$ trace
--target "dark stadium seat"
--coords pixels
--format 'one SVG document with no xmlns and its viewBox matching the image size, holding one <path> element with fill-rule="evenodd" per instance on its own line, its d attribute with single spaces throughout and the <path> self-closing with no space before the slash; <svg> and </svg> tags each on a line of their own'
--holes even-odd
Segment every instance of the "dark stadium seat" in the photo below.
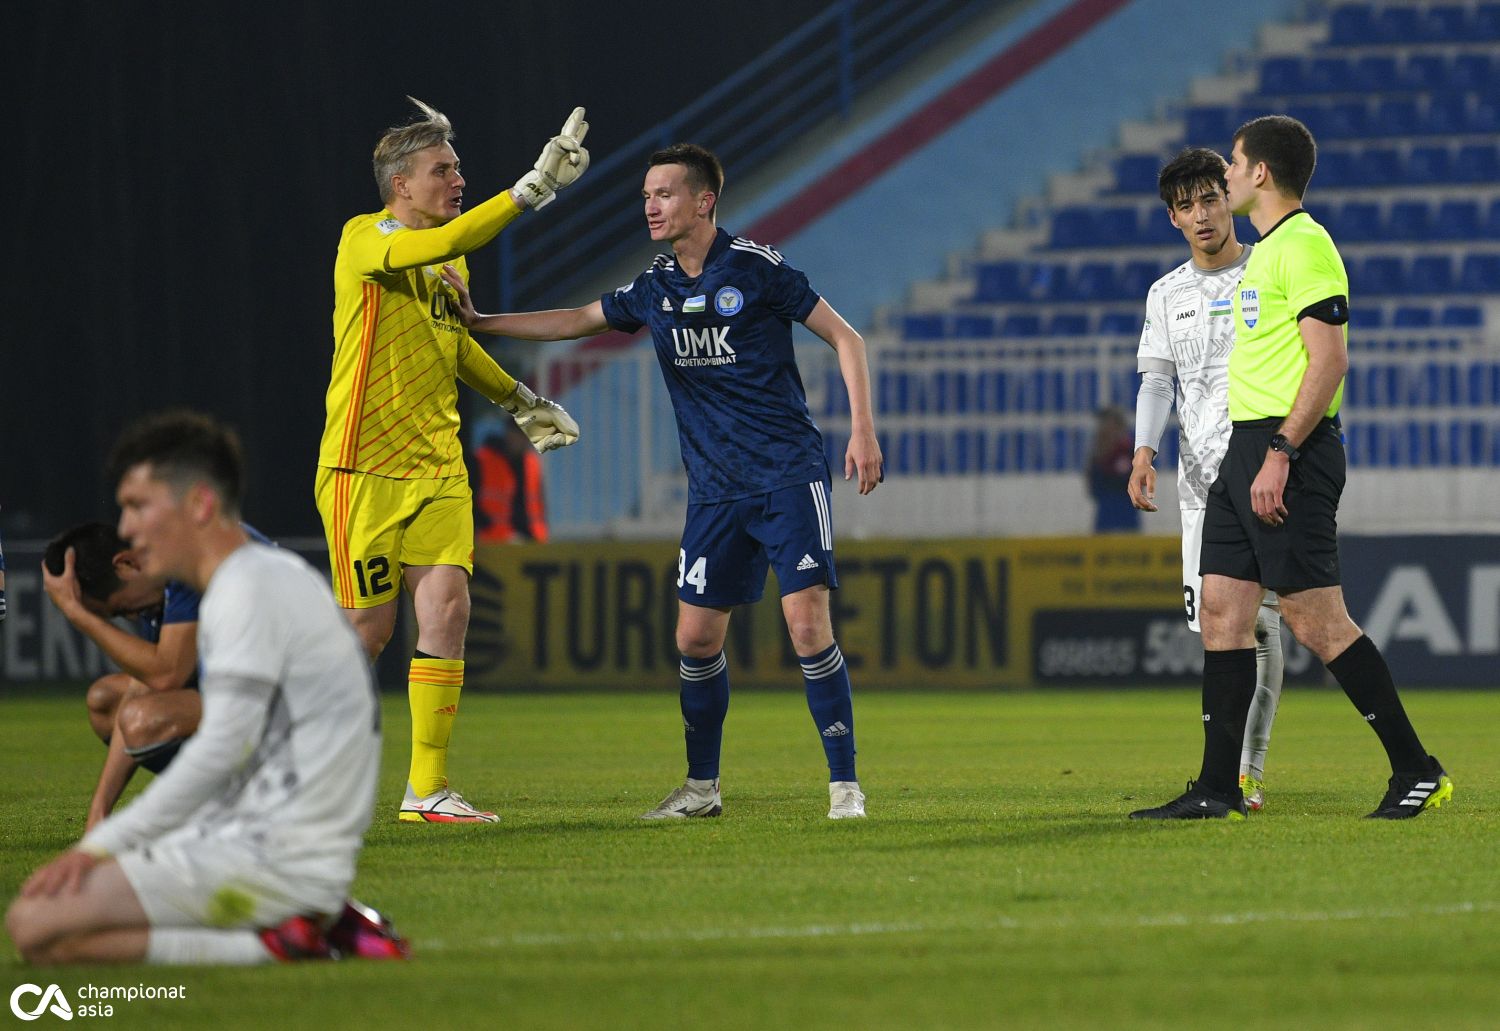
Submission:
<svg viewBox="0 0 1500 1031">
<path fill-rule="evenodd" d="M 1351 73 L 1353 92 L 1377 95 L 1390 89 L 1398 81 L 1396 58 L 1386 55 L 1367 55 L 1358 58 L 1354 61 Z"/>
<path fill-rule="evenodd" d="M 1127 246 L 1137 242 L 1137 210 L 1133 206 L 1103 208 L 1096 213 L 1096 236 L 1095 245 L 1112 246 Z"/>
<path fill-rule="evenodd" d="M 1371 126 L 1372 134 L 1380 136 L 1408 136 L 1417 134 L 1420 121 L 1416 100 L 1408 97 L 1388 97 L 1378 102 Z"/>
<path fill-rule="evenodd" d="M 1383 237 L 1382 221 L 1379 205 L 1366 201 L 1349 201 L 1337 210 L 1337 215 L 1333 217 L 1333 226 L 1325 222 L 1335 240 L 1349 243 L 1375 241 Z"/>
<path fill-rule="evenodd" d="M 1368 106 L 1363 100 L 1334 101 L 1326 105 L 1323 121 L 1324 128 L 1320 136 L 1330 139 L 1362 139 L 1370 133 L 1370 122 Z"/>
<path fill-rule="evenodd" d="M 1074 278 L 1073 288 L 1074 296 L 1083 301 L 1105 301 L 1119 299 L 1118 290 L 1114 265 L 1105 263 L 1087 263 L 1080 266 Z"/>
<path fill-rule="evenodd" d="M 1063 301 L 1071 299 L 1071 277 L 1067 265 L 1055 263 L 1040 263 L 1032 266 L 1027 291 L 1029 299 L 1036 301 Z"/>
<path fill-rule="evenodd" d="M 1142 261 L 1133 261 L 1126 264 L 1120 272 L 1119 287 L 1122 296 L 1128 298 L 1140 298 L 1143 302 L 1151 286 L 1162 274 L 1160 266 L 1156 262 Z"/>
<path fill-rule="evenodd" d="M 1470 254 L 1464 259 L 1458 285 L 1459 293 L 1500 293 L 1500 254 Z"/>
<path fill-rule="evenodd" d="M 991 315 L 968 313 L 959 313 L 953 317 L 950 328 L 951 335 L 956 338 L 965 339 L 986 339 L 996 336 L 996 319 Z"/>
<path fill-rule="evenodd" d="M 1483 233 L 1483 226 L 1479 204 L 1472 200 L 1449 200 L 1441 203 L 1430 227 L 1432 238 L 1440 240 L 1456 240 L 1467 239 Z"/>
<path fill-rule="evenodd" d="M 1325 94 L 1349 92 L 1353 81 L 1353 70 L 1349 62 L 1341 58 L 1316 58 L 1303 64 L 1300 75 L 1298 92 L 1304 94 Z"/>
<path fill-rule="evenodd" d="M 1468 329 L 1481 328 L 1483 324 L 1483 310 L 1477 305 L 1448 305 L 1442 309 L 1439 321 L 1440 325 L 1446 327 Z"/>
<path fill-rule="evenodd" d="M 1446 88 L 1449 76 L 1449 64 L 1443 55 L 1423 53 L 1410 55 L 1402 66 L 1399 87 L 1416 92 L 1429 92 Z"/>
<path fill-rule="evenodd" d="M 1488 215 L 1481 230 L 1475 235 L 1490 239 L 1500 239 L 1500 198 L 1497 198 L 1490 203 L 1488 210 Z"/>
<path fill-rule="evenodd" d="M 1453 291 L 1453 272 L 1451 258 L 1447 255 L 1424 255 L 1414 258 L 1406 282 L 1406 292 L 1420 295 L 1443 294 Z"/>
<path fill-rule="evenodd" d="M 1026 338 L 1039 336 L 1041 329 L 1041 322 L 1039 316 L 1032 314 L 1023 314 L 1018 313 L 1005 316 L 999 328 L 999 336 L 1003 338 Z"/>
<path fill-rule="evenodd" d="M 1121 312 L 1108 312 L 1101 316 L 1098 328 L 1099 336 L 1136 336 L 1140 334 L 1142 328 L 1140 316 Z M 1144 301 L 1144 293 L 1140 299 Z"/>
<path fill-rule="evenodd" d="M 1338 188 L 1354 185 L 1357 176 L 1355 155 L 1351 152 L 1343 149 L 1320 150 L 1314 175 L 1314 180 L 1319 188 Z"/>
<path fill-rule="evenodd" d="M 1500 180 L 1500 149 L 1493 143 L 1469 144 L 1461 146 L 1451 168 L 1451 179 L 1456 182 L 1469 183 L 1493 183 Z"/>
<path fill-rule="evenodd" d="M 1469 106 L 1464 130 L 1471 134 L 1500 134 L 1500 98 L 1492 95 L 1481 95 Z M 1494 91 L 1494 86 L 1486 87 Z"/>
<path fill-rule="evenodd" d="M 1484 53 L 1459 53 L 1453 57 L 1448 78 L 1448 89 L 1457 92 L 1482 93 L 1491 87 L 1495 77 L 1495 67 L 1492 55 Z"/>
<path fill-rule="evenodd" d="M 931 313 L 905 314 L 902 323 L 902 334 L 904 339 L 915 341 L 941 340 L 946 336 L 944 315 Z"/>
<path fill-rule="evenodd" d="M 1173 225 L 1164 205 L 1151 208 L 1143 221 L 1138 241 L 1143 245 L 1162 246 L 1168 245 L 1183 246 L 1184 239 L 1179 229 Z"/>
<path fill-rule="evenodd" d="M 1470 40 L 1476 42 L 1500 42 L 1500 3 L 1481 3 L 1476 7 L 1470 30 Z"/>
<path fill-rule="evenodd" d="M 1098 235 L 1095 211 L 1091 208 L 1079 206 L 1060 209 L 1053 214 L 1049 245 L 1055 248 L 1070 248 L 1085 247 L 1094 245 Z"/>
<path fill-rule="evenodd" d="M 1385 296 L 1402 292 L 1402 271 L 1400 259 L 1392 257 L 1380 256 L 1367 259 L 1359 267 L 1348 269 L 1352 296 Z"/>
<path fill-rule="evenodd" d="M 1403 169 L 1400 151 L 1392 146 L 1377 145 L 1365 148 L 1354 163 L 1354 181 L 1349 185 L 1370 186 L 1386 186 L 1396 184 L 1403 181 Z"/>
<path fill-rule="evenodd" d="M 1384 310 L 1377 305 L 1362 304 L 1356 299 L 1355 303 L 1351 305 L 1349 323 L 1351 330 L 1372 330 L 1382 328 L 1384 324 Z"/>
<path fill-rule="evenodd" d="M 1185 138 L 1196 145 L 1205 145 L 1221 147 L 1230 139 L 1240 123 L 1236 121 L 1234 108 L 1221 105 L 1203 105 L 1189 108 L 1185 118 Z M 1156 192 L 1156 178 L 1159 173 L 1159 168 L 1152 172 L 1151 192 Z"/>
<path fill-rule="evenodd" d="M 1302 60 L 1294 56 L 1277 56 L 1264 59 L 1261 64 L 1259 80 L 1259 92 L 1266 95 L 1282 96 L 1296 94 L 1302 92 Z"/>
<path fill-rule="evenodd" d="M 1360 46 L 1377 44 L 1381 41 L 1372 6 L 1364 3 L 1340 5 L 1332 10 L 1329 20 L 1330 28 L 1328 42 L 1334 46 Z"/>
<path fill-rule="evenodd" d="M 1392 204 L 1386 222 L 1385 235 L 1392 239 L 1410 241 L 1420 241 L 1430 238 L 1429 211 L 1427 203 L 1422 201 L 1399 201 Z"/>
<path fill-rule="evenodd" d="M 1465 8 L 1455 4 L 1445 4 L 1429 8 L 1419 19 L 1417 40 L 1426 43 L 1459 43 L 1465 41 L 1468 28 Z"/>
<path fill-rule="evenodd" d="M 1045 335 L 1059 337 L 1072 337 L 1088 335 L 1089 329 L 1089 319 L 1086 314 L 1069 312 L 1054 314 L 1048 322 L 1045 331 Z"/>
<path fill-rule="evenodd" d="M 1414 7 L 1395 5 L 1388 5 L 1381 8 L 1375 15 L 1376 30 L 1381 42 L 1394 45 L 1413 42 L 1418 38 L 1420 18 L 1420 12 Z"/>
<path fill-rule="evenodd" d="M 1431 327 L 1435 323 L 1434 313 L 1430 307 L 1414 305 L 1402 305 L 1395 310 L 1392 321 L 1393 328 L 1407 329 Z"/>
<path fill-rule="evenodd" d="M 1126 154 L 1116 161 L 1116 190 L 1121 193 L 1143 193 L 1156 194 L 1158 189 L 1157 180 L 1163 163 L 1156 155 L 1146 154 Z M 1189 132 L 1188 139 L 1206 138 L 1197 136 Z"/>
<path fill-rule="evenodd" d="M 1430 135 L 1453 135 L 1465 132 L 1467 124 L 1468 99 L 1463 93 L 1445 93 L 1432 96 L 1427 104 L 1422 123 L 1422 133 Z"/>
<path fill-rule="evenodd" d="M 1022 276 L 1023 264 L 1014 260 L 977 265 L 976 270 L 976 287 L 974 300 L 980 302 L 1007 302 L 1020 300 L 1026 297 Z"/>
</svg>

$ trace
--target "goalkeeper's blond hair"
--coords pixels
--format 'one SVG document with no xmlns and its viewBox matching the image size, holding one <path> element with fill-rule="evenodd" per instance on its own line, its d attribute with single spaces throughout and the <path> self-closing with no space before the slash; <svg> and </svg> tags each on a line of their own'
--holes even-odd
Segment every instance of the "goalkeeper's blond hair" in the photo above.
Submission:
<svg viewBox="0 0 1500 1031">
<path fill-rule="evenodd" d="M 429 105 L 409 95 L 408 100 L 418 109 L 422 117 L 405 125 L 389 128 L 378 142 L 373 155 L 373 169 L 382 202 L 388 205 L 395 195 L 392 179 L 395 175 L 409 176 L 412 156 L 420 151 L 453 141 L 454 130 L 448 117 Z"/>
</svg>

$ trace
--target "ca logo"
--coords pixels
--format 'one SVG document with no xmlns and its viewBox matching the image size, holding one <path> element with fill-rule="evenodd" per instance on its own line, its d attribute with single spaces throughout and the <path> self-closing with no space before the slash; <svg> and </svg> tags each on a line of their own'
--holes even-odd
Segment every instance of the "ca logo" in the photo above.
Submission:
<svg viewBox="0 0 1500 1031">
<path fill-rule="evenodd" d="M 56 1016 L 64 1020 L 73 1020 L 73 1012 L 66 997 L 58 985 L 52 983 L 44 990 L 35 984 L 23 983 L 16 987 L 10 998 L 10 1006 L 15 1016 L 24 1021 L 37 1020 L 50 1004 L 51 1012 Z M 23 996 L 39 996 L 40 1000 L 34 1009 L 28 1012 L 22 1008 L 21 1000 Z"/>
</svg>

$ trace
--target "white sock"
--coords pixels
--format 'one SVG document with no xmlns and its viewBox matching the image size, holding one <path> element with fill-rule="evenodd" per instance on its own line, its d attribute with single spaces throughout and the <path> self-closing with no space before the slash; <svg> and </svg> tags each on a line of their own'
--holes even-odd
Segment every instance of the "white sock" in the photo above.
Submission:
<svg viewBox="0 0 1500 1031">
<path fill-rule="evenodd" d="M 153 928 L 149 931 L 146 962 L 156 965 L 256 965 L 275 959 L 252 930 L 223 930 L 204 928 Z"/>
<path fill-rule="evenodd" d="M 1281 621 L 1279 608 L 1262 604 L 1257 615 L 1257 686 L 1247 718 L 1245 736 L 1242 747 L 1241 773 L 1264 780 L 1264 765 L 1273 724 L 1281 694 L 1284 670 L 1284 658 L 1280 631 Z M 1261 632 L 1265 640 L 1260 641 Z"/>
</svg>

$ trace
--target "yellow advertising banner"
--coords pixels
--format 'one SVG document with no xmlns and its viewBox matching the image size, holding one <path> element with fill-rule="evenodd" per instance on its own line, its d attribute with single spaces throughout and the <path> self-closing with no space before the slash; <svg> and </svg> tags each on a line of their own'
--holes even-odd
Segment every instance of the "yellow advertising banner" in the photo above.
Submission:
<svg viewBox="0 0 1500 1031">
<path fill-rule="evenodd" d="M 840 589 L 833 593 L 835 632 L 857 687 L 1014 688 L 1052 680 L 1113 680 L 1136 676 L 1156 661 L 1158 676 L 1192 672 L 1152 658 L 1152 635 L 1158 652 L 1185 633 L 1179 545 L 1176 538 L 1112 536 L 1021 540 L 867 541 L 840 543 L 836 555 Z M 466 682 L 481 689 L 636 688 L 675 683 L 678 658 L 674 637 L 677 600 L 677 542 L 601 542 L 487 547 L 477 551 Z M 790 648 L 773 575 L 761 601 L 734 610 L 726 649 L 735 685 L 799 685 L 797 658 Z M 1190 666 L 1197 639 L 1189 638 L 1185 652 Z"/>
</svg>

